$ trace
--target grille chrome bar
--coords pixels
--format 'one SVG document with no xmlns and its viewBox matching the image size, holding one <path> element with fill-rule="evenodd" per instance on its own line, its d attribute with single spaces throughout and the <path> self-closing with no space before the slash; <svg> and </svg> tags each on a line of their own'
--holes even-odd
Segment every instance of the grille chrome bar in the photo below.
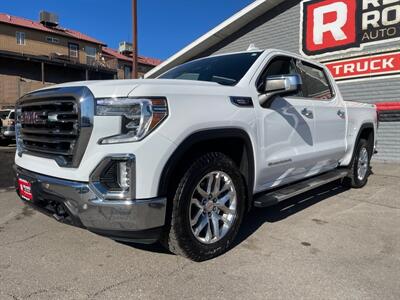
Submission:
<svg viewBox="0 0 400 300">
<path fill-rule="evenodd" d="M 21 132 L 22 136 L 24 134 L 44 135 L 49 135 L 72 136 L 77 136 L 78 134 L 78 129 L 67 130 L 39 128 L 22 128 L 20 132 Z"/>
<path fill-rule="evenodd" d="M 42 147 L 38 147 L 29 145 L 24 145 L 29 154 L 34 155 L 35 152 L 42 153 L 52 154 L 57 155 L 67 156 L 71 156 L 73 155 L 73 151 L 55 150 L 47 149 Z M 39 155 L 42 156 L 44 155 Z"/>
<path fill-rule="evenodd" d="M 32 136 L 25 135 L 21 135 L 21 138 L 25 141 L 35 142 L 39 143 L 50 144 L 69 143 L 71 144 L 77 139 L 73 138 L 66 138 L 52 137 L 38 136 L 30 135 Z"/>
<path fill-rule="evenodd" d="M 88 88 L 84 87 L 66 87 L 46 90 L 35 92 L 24 96 L 17 103 L 17 120 L 16 124 L 17 152 L 21 156 L 25 153 L 42 157 L 53 159 L 62 167 L 78 167 L 85 151 L 92 131 L 94 111 L 94 97 Z"/>
</svg>

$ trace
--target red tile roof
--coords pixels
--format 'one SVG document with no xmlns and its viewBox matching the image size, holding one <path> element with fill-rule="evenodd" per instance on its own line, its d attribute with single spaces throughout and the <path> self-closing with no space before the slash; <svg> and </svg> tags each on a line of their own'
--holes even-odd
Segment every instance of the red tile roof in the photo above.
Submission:
<svg viewBox="0 0 400 300">
<path fill-rule="evenodd" d="M 47 27 L 42 24 L 38 22 L 18 17 L 8 15 L 4 13 L 0 13 L 0 23 L 6 23 L 11 25 L 24 27 L 36 30 L 38 30 L 55 34 L 66 36 L 80 40 L 83 40 L 89 42 L 106 46 L 103 42 L 76 31 L 69 29 L 58 27 L 53 28 Z"/>
<path fill-rule="evenodd" d="M 102 50 L 106 55 L 112 56 L 120 60 L 124 60 L 127 61 L 132 62 L 132 57 L 127 57 L 129 56 L 124 55 L 113 49 L 105 47 L 103 47 Z M 162 61 L 158 59 L 147 57 L 146 57 L 139 55 L 138 57 L 138 61 L 139 63 L 148 65 L 155 66 L 159 65 Z"/>
</svg>

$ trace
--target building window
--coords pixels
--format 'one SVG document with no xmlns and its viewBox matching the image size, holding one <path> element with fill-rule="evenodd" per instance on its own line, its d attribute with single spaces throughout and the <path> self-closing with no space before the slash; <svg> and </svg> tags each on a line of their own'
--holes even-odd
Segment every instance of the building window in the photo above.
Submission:
<svg viewBox="0 0 400 300">
<path fill-rule="evenodd" d="M 131 67 L 126 65 L 124 67 L 124 79 L 131 79 Z"/>
<path fill-rule="evenodd" d="M 59 43 L 59 39 L 54 37 L 47 36 L 46 39 L 46 41 L 50 43 L 54 43 L 58 44 Z"/>
<path fill-rule="evenodd" d="M 96 55 L 97 51 L 96 48 L 88 46 L 86 46 L 85 49 L 87 60 L 87 64 L 93 65 L 95 63 L 96 59 Z"/>
<path fill-rule="evenodd" d="M 69 57 L 72 58 L 79 58 L 79 46 L 77 44 L 69 43 Z"/>
<path fill-rule="evenodd" d="M 25 33 L 23 32 L 16 32 L 16 37 L 17 45 L 25 45 Z"/>
</svg>

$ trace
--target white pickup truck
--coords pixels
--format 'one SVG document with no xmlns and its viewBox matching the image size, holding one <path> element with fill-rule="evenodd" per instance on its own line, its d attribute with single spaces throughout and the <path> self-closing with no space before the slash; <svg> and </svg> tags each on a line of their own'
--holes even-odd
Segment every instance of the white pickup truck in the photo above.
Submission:
<svg viewBox="0 0 400 300">
<path fill-rule="evenodd" d="M 155 79 L 76 82 L 54 86 L 27 94 L 18 101 L 16 130 L 17 148 L 15 163 L 17 193 L 26 202 L 60 220 L 118 240 L 148 243 L 160 241 L 174 253 L 199 261 L 212 258 L 226 251 L 231 246 L 247 211 L 253 207 L 266 207 L 331 181 L 338 181 L 359 189 L 366 184 L 369 173 L 369 164 L 375 148 L 377 117 L 375 106 L 344 101 L 329 71 L 322 65 L 293 54 L 277 50 L 255 50 L 201 58 L 178 66 Z"/>
</svg>

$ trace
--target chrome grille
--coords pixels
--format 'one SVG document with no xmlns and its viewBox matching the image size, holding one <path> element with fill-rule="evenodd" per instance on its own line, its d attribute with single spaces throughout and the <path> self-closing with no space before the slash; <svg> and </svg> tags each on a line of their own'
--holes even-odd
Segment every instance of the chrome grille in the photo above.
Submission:
<svg viewBox="0 0 400 300">
<path fill-rule="evenodd" d="M 94 108 L 94 103 L 93 96 L 87 88 L 61 88 L 63 89 L 48 90 L 27 95 L 17 102 L 17 142 L 18 152 L 21 156 L 23 153 L 55 159 L 60 166 L 73 167 L 77 167 L 82 157 L 91 133 Z"/>
</svg>

